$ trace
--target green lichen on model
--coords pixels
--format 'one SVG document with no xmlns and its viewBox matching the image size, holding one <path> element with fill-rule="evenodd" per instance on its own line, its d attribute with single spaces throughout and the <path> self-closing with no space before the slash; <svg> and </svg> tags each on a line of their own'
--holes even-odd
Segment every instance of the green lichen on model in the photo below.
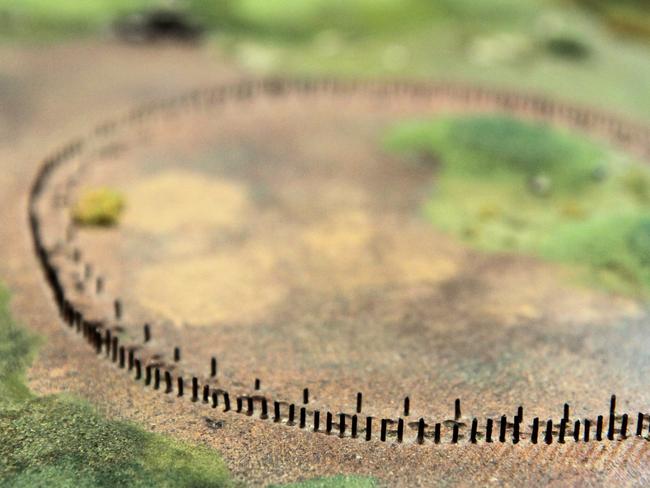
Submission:
<svg viewBox="0 0 650 488">
<path fill-rule="evenodd" d="M 293 483 L 285 485 L 281 485 L 284 488 L 376 488 L 378 485 L 375 479 L 367 477 L 357 476 L 345 476 L 341 475 L 327 478 L 318 478 L 301 482 Z M 269 488 L 280 488 L 280 485 L 279 485 Z"/>
<path fill-rule="evenodd" d="M 124 199 L 120 192 L 107 188 L 95 188 L 93 189 L 85 189 L 82 191 L 72 207 L 72 216 L 75 223 L 82 226 L 93 226 L 106 227 L 113 226 L 117 224 L 125 206 Z"/>
<path fill-rule="evenodd" d="M 439 228 L 458 236 L 471 245 L 486 251 L 523 253 L 577 266 L 590 281 L 609 290 L 635 295 L 650 295 L 650 222 L 650 170 L 607 148 L 600 146 L 577 134 L 536 123 L 519 121 L 505 116 L 479 115 L 449 117 L 433 120 L 404 121 L 396 125 L 387 136 L 386 145 L 391 150 L 421 164 L 435 164 L 437 168 L 435 184 L 425 210 L 427 217 Z"/>
<path fill-rule="evenodd" d="M 37 343 L 33 336 L 13 321 L 8 312 L 8 292 L 0 286 L 0 438 L 0 486 L 15 487 L 51 486 L 58 487 L 107 487 L 122 486 L 139 487 L 152 486 L 185 487 L 196 486 L 217 487 L 230 486 L 232 482 L 225 464 L 213 449 L 185 444 L 168 437 L 150 433 L 131 423 L 110 420 L 104 417 L 86 402 L 64 395 L 37 396 L 30 392 L 25 382 L 25 372 Z"/>
</svg>

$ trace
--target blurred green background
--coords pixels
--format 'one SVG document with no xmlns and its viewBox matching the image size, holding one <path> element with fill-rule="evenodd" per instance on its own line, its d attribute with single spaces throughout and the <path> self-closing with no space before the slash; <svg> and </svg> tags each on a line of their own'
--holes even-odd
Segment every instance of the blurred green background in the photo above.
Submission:
<svg viewBox="0 0 650 488">
<path fill-rule="evenodd" d="M 0 0 L 0 38 L 7 42 L 52 42 L 69 38 L 113 35 L 116 21 L 129 22 L 136 13 L 171 12 L 188 22 L 204 29 L 203 42 L 227 54 L 242 67 L 256 74 L 333 75 L 347 77 L 379 77 L 436 78 L 477 81 L 553 94 L 647 118 L 650 111 L 650 51 L 650 3 L 646 0 L 249 0 L 57 0 Z"/>
</svg>

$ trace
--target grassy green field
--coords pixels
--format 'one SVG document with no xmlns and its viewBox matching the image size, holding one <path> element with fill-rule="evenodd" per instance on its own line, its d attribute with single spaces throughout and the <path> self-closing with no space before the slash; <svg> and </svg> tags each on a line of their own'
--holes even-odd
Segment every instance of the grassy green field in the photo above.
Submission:
<svg viewBox="0 0 650 488">
<path fill-rule="evenodd" d="M 490 252 L 511 252 L 535 255 L 551 261 L 570 264 L 580 270 L 585 279 L 606 289 L 635 296 L 650 297 L 650 170 L 626 157 L 577 135 L 500 116 L 472 116 L 401 122 L 390 131 L 385 142 L 387 148 L 421 164 L 439 164 L 437 180 L 425 212 L 435 226 L 459 237 L 471 245 Z"/>
<path fill-rule="evenodd" d="M 0 0 L 0 38 L 11 39 L 16 39 L 20 41 L 41 40 L 50 40 L 95 33 L 107 27 L 117 16 L 151 7 L 160 2 L 153 0 L 88 0 L 84 1 L 70 0 Z"/>
</svg>

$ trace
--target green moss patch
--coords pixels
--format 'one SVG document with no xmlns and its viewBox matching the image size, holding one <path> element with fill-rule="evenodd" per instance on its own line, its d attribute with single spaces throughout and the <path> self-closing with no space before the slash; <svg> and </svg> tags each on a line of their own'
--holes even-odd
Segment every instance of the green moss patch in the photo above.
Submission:
<svg viewBox="0 0 650 488">
<path fill-rule="evenodd" d="M 67 487 L 159 486 L 178 487 L 214 487 L 231 486 L 229 474 L 221 458 L 211 449 L 184 444 L 167 437 L 147 432 L 135 425 L 106 419 L 85 402 L 64 396 L 37 397 L 30 393 L 24 381 L 24 373 L 32 354 L 35 340 L 12 320 L 8 311 L 8 294 L 4 288 L 0 288 L 0 439 L 0 486 L 23 487 L 44 486 Z"/>
<path fill-rule="evenodd" d="M 58 396 L 34 399 L 0 411 L 0 429 L 3 433 L 3 442 L 0 448 L 0 477 L 7 486 L 102 486 L 228 486 L 228 472 L 216 453 L 206 448 L 188 446 L 162 436 L 151 434 L 129 423 L 110 421 L 99 415 L 91 406 L 76 400 Z"/>
<path fill-rule="evenodd" d="M 26 385 L 24 376 L 27 365 L 30 363 L 36 339 L 28 334 L 23 328 L 16 325 L 11 319 L 9 312 L 9 296 L 6 290 L 0 285 L 0 408 L 6 404 L 12 404 L 30 399 L 32 395 Z"/>
<path fill-rule="evenodd" d="M 650 170 L 580 136 L 543 125 L 523 122 L 501 116 L 474 116 L 402 122 L 391 130 L 385 142 L 389 150 L 408 155 L 419 162 L 438 164 L 438 171 L 431 198 L 426 205 L 426 214 L 436 226 L 458 236 L 468 243 L 480 249 L 499 252 L 505 251 L 525 253 L 577 266 L 591 282 L 610 290 L 641 296 L 650 296 Z"/>
<path fill-rule="evenodd" d="M 306 481 L 286 485 L 282 485 L 287 488 L 375 488 L 377 485 L 376 481 L 372 478 L 355 476 L 333 476 L 335 477 L 322 478 L 318 478 Z"/>
<path fill-rule="evenodd" d="M 121 194 L 113 190 L 106 188 L 100 188 L 96 189 L 88 189 L 83 191 L 74 205 L 72 209 L 72 215 L 75 223 L 85 226 L 112 226 L 117 224 L 120 216 L 124 208 L 124 199 Z"/>
</svg>

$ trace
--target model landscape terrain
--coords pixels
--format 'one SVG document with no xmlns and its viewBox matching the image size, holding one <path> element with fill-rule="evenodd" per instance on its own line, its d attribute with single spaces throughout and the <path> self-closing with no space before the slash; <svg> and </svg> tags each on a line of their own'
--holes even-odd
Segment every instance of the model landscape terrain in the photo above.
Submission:
<svg viewBox="0 0 650 488">
<path fill-rule="evenodd" d="M 385 486 L 569 484 L 645 485 L 649 477 L 648 298 L 650 283 L 650 146 L 647 45 L 643 4 L 504 2 L 430 4 L 429 2 L 288 2 L 283 7 L 255 1 L 226 2 L 217 9 L 185 1 L 147 18 L 155 4 L 96 2 L 94 9 L 27 1 L 21 9 L 3 5 L 6 39 L 0 47 L 2 203 L 0 342 L 2 349 L 0 478 L 5 486 Z M 113 22 L 114 34 L 96 35 Z"/>
</svg>

